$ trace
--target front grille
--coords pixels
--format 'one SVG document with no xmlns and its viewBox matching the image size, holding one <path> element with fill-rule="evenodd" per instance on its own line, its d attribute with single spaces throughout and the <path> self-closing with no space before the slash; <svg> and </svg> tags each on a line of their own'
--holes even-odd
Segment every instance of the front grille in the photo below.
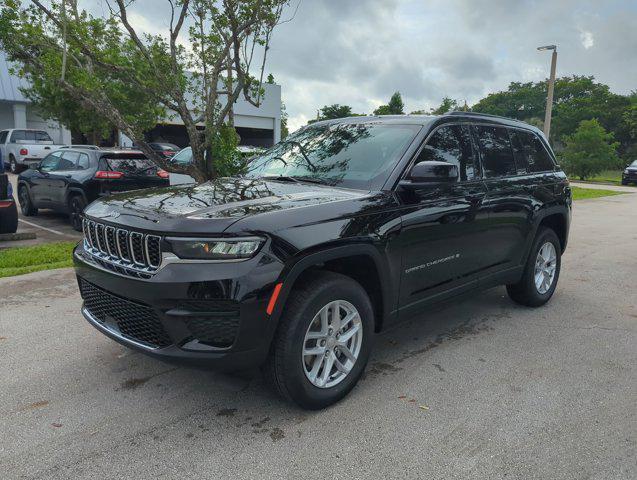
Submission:
<svg viewBox="0 0 637 480">
<path fill-rule="evenodd" d="M 114 295 L 80 278 L 79 282 L 81 294 L 84 301 L 84 306 L 93 317 L 102 325 L 120 334 L 124 337 L 153 348 L 166 347 L 172 343 L 154 310 L 148 306 L 130 301 Z"/>
<path fill-rule="evenodd" d="M 118 229 L 87 219 L 83 219 L 84 244 L 86 251 L 90 254 L 103 266 L 119 273 L 140 278 L 150 278 L 160 265 L 162 257 L 161 250 L 161 237 L 123 229 Z"/>
</svg>

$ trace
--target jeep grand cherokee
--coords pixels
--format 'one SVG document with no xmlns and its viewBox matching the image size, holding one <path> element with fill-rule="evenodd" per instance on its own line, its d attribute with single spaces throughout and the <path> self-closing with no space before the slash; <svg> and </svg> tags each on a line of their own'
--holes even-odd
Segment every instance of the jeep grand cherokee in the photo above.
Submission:
<svg viewBox="0 0 637 480">
<path fill-rule="evenodd" d="M 277 391 L 307 409 L 322 408 L 344 397 L 359 380 L 370 354 L 375 333 L 427 309 L 432 303 L 477 290 L 505 284 L 512 300 L 533 307 L 546 303 L 555 291 L 560 271 L 560 260 L 567 243 L 571 211 L 570 187 L 542 133 L 531 125 L 497 117 L 459 112 L 436 117 L 420 116 L 358 117 L 310 124 L 249 163 L 247 174 L 184 187 L 171 187 L 117 195 L 96 201 L 87 208 L 83 221 L 84 239 L 75 249 L 74 257 L 85 318 L 102 333 L 123 344 L 163 360 L 237 370 L 260 365 Z"/>
</svg>

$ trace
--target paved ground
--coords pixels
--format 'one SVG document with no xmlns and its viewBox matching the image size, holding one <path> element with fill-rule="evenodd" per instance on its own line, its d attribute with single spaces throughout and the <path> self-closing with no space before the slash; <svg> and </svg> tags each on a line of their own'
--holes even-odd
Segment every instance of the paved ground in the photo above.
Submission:
<svg viewBox="0 0 637 480">
<path fill-rule="evenodd" d="M 637 194 L 577 202 L 571 238 L 556 296 L 548 306 L 534 310 L 513 305 L 501 287 L 427 315 L 379 337 L 365 378 L 346 400 L 323 412 L 304 412 L 283 402 L 265 389 L 261 377 L 237 378 L 167 366 L 126 349 L 97 333 L 78 314 L 80 303 L 72 271 L 45 272 L 0 282 L 0 413 L 0 478 L 8 478 L 281 478 L 440 478 L 637 479 L 637 306 L 636 297 Z"/>
<path fill-rule="evenodd" d="M 40 210 L 37 216 L 31 217 L 24 217 L 18 208 L 19 215 L 18 232 L 34 232 L 36 235 L 36 239 L 5 242 L 0 243 L 0 248 L 6 248 L 16 246 L 25 246 L 58 241 L 72 241 L 81 238 L 81 234 L 73 230 L 69 223 L 67 215 L 53 212 L 49 210 Z M 8 175 L 14 190 L 14 196 L 17 201 L 17 176 L 10 173 Z"/>
</svg>

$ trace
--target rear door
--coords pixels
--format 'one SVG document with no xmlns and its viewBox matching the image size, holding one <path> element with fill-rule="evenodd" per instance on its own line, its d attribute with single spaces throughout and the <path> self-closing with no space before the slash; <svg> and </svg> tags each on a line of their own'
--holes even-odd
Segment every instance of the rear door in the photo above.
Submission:
<svg viewBox="0 0 637 480">
<path fill-rule="evenodd" d="M 80 152 L 69 150 L 62 150 L 60 160 L 56 168 L 50 172 L 48 179 L 48 186 L 53 207 L 59 210 L 67 208 L 66 201 L 66 193 L 74 175 L 78 172 L 77 163 L 80 157 Z"/>
<path fill-rule="evenodd" d="M 426 187 L 421 190 L 397 191 L 400 202 L 409 207 L 402 217 L 402 227 L 400 239 L 403 255 L 403 262 L 399 302 L 402 314 L 410 315 L 425 305 L 427 300 L 448 296 L 472 287 L 482 266 L 482 252 L 486 223 L 488 216 L 482 205 L 487 189 L 482 181 L 468 126 L 459 125 L 442 125 L 431 134 L 414 162 L 443 161 L 458 165 L 460 177 L 456 183 L 442 186 Z"/>
<path fill-rule="evenodd" d="M 532 223 L 533 205 L 527 189 L 528 180 L 522 167 L 517 168 L 508 128 L 503 126 L 475 125 L 473 130 L 480 152 L 487 190 L 485 205 L 489 213 L 489 226 L 484 247 L 482 252 L 486 267 L 484 273 L 486 283 L 490 274 L 497 274 L 505 270 L 519 266 L 524 248 Z"/>
<path fill-rule="evenodd" d="M 118 178 L 113 178 L 103 181 L 102 186 L 102 193 L 110 193 L 148 188 L 160 186 L 167 186 L 169 183 L 167 178 L 163 178 L 158 175 L 160 169 L 152 161 L 148 159 L 142 154 L 118 154 L 113 156 L 105 155 L 101 157 L 100 164 L 100 169 L 105 169 L 108 171 L 122 173 Z"/>
<path fill-rule="evenodd" d="M 36 207 L 50 207 L 53 201 L 51 191 L 49 187 L 49 178 L 52 172 L 56 170 L 60 160 L 61 152 L 57 151 L 50 154 L 42 160 L 38 169 L 33 171 L 33 174 L 29 177 L 31 198 Z"/>
</svg>

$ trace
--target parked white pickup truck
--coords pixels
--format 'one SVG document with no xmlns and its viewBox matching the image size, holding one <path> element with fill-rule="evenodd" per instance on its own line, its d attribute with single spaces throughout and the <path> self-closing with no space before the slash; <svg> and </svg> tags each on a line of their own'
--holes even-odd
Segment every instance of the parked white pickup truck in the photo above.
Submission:
<svg viewBox="0 0 637 480">
<path fill-rule="evenodd" d="M 47 132 L 42 130 L 26 129 L 11 129 L 0 131 L 0 147 L 1 157 L 12 173 L 18 173 L 25 168 L 28 168 L 30 164 L 40 162 L 44 156 L 57 148 Z"/>
</svg>

